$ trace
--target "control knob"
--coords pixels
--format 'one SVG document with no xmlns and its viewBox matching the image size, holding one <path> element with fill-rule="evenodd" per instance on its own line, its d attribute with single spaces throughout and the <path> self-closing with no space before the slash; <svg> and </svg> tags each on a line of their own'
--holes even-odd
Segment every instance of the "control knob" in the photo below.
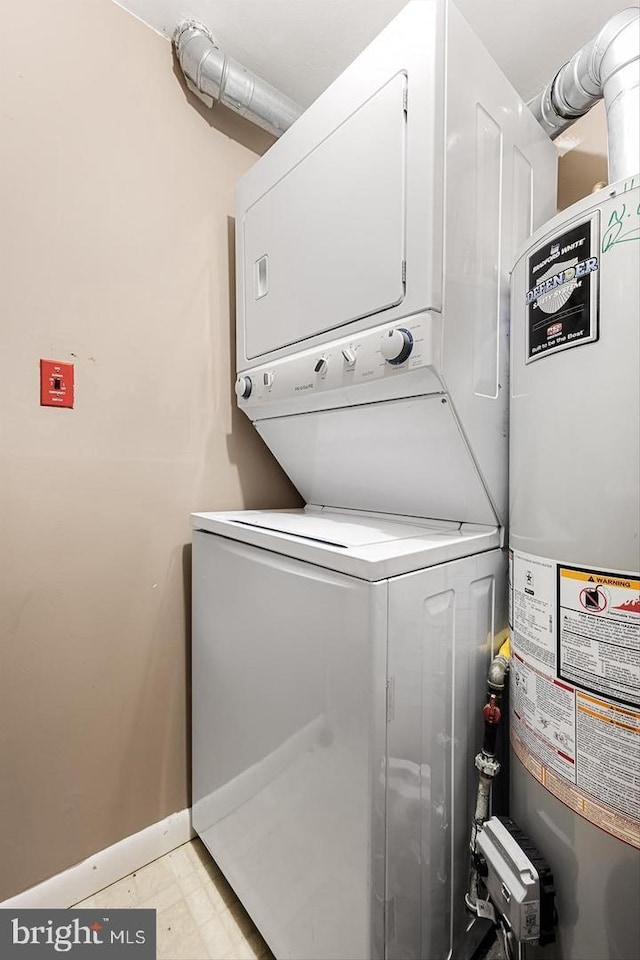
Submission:
<svg viewBox="0 0 640 960">
<path fill-rule="evenodd" d="M 252 382 L 250 376 L 239 376 L 236 381 L 235 386 L 235 392 L 238 399 L 248 399 L 252 392 Z"/>
<path fill-rule="evenodd" d="M 402 328 L 389 329 L 382 338 L 380 346 L 381 353 L 384 358 L 389 364 L 396 365 L 402 364 L 410 355 L 413 349 L 414 342 L 413 337 L 409 330 Z"/>
<path fill-rule="evenodd" d="M 344 359 L 347 369 L 352 370 L 356 363 L 356 353 L 351 347 L 342 349 L 342 355 Z"/>
</svg>

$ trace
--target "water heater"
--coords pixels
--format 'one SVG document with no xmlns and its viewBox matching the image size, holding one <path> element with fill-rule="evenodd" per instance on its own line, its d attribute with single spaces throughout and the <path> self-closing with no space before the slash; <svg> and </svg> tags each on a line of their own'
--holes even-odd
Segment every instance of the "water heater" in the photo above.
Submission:
<svg viewBox="0 0 640 960">
<path fill-rule="evenodd" d="M 512 664 L 511 668 L 512 816 L 550 860 L 558 893 L 558 941 L 538 955 L 574 960 L 637 958 L 640 941 L 640 599 L 639 482 L 640 397 L 638 378 L 640 315 L 640 202 L 639 177 L 619 181 L 562 212 L 534 234 L 516 264 L 512 279 L 510 510 Z"/>
</svg>

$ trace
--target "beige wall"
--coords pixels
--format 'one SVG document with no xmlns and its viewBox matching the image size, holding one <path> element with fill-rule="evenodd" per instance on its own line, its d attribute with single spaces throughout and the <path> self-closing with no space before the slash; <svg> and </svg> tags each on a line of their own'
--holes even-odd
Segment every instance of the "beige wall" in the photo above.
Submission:
<svg viewBox="0 0 640 960">
<path fill-rule="evenodd" d="M 0 0 L 5 32 L 0 64 L 0 293 L 0 355 L 2 359 L 0 672 L 0 901 L 188 804 L 188 615 L 190 510 L 296 504 L 297 497 L 249 424 L 231 403 L 230 288 L 229 236 L 234 184 L 270 140 L 223 109 L 209 114 L 190 103 L 174 71 L 169 44 L 108 0 L 24 0 L 19 6 Z M 76 373 L 76 409 L 69 411 L 39 407 L 38 358 L 73 360 Z"/>
<path fill-rule="evenodd" d="M 591 193 L 595 185 L 600 182 L 608 183 L 606 115 L 602 101 L 585 116 L 568 129 L 562 139 L 576 143 L 572 149 L 560 157 L 558 172 L 558 208 L 562 210 Z"/>
</svg>

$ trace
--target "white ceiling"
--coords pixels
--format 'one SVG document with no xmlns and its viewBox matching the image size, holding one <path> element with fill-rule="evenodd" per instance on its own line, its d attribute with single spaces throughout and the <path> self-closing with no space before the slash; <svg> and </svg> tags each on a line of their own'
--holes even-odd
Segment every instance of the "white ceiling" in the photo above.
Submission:
<svg viewBox="0 0 640 960">
<path fill-rule="evenodd" d="M 169 39 L 180 21 L 193 18 L 205 24 L 228 53 L 305 107 L 310 104 L 402 8 L 407 0 L 114 0 Z M 629 6 L 640 6 L 640 0 L 457 0 L 456 4 L 498 64 L 525 100 L 532 98 L 566 60 L 615 13 Z"/>
</svg>

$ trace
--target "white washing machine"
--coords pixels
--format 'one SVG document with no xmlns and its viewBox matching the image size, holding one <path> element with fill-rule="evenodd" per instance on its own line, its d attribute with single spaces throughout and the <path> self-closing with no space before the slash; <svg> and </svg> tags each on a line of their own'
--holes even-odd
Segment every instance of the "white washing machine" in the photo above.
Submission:
<svg viewBox="0 0 640 960">
<path fill-rule="evenodd" d="M 248 512 L 194 515 L 193 730 L 193 824 L 279 960 L 361 960 L 447 958 L 468 924 L 464 908 L 468 839 L 476 783 L 471 758 L 481 741 L 481 710 L 486 670 L 504 614 L 504 560 L 498 528 L 451 523 L 421 522 L 310 508 L 304 511 Z"/>
</svg>

